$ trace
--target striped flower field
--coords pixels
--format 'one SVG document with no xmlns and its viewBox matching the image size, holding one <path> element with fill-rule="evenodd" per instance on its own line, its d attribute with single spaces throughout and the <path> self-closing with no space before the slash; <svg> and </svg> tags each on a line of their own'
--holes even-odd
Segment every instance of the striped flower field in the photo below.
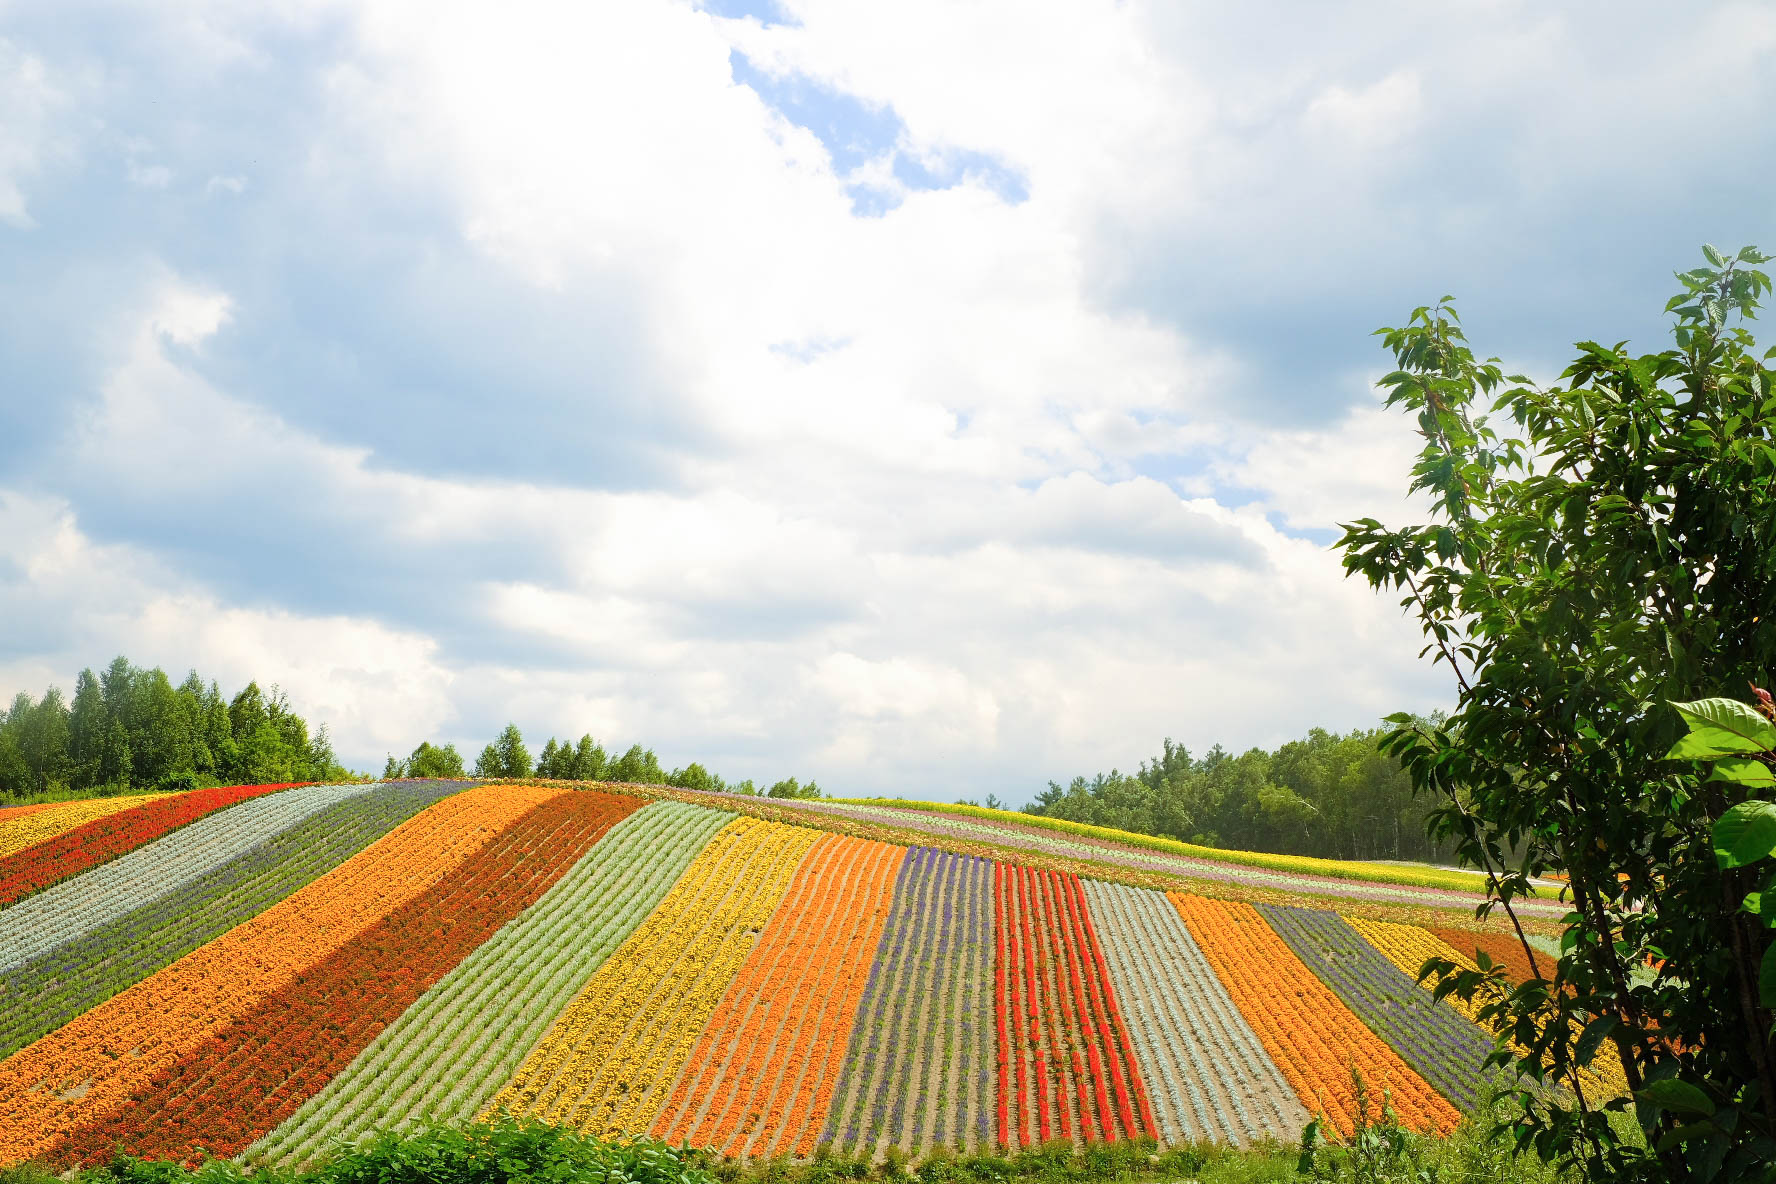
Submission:
<svg viewBox="0 0 1776 1184">
<path fill-rule="evenodd" d="M 1348 1132 L 1355 1116 L 1353 1068 L 1414 1127 L 1447 1132 L 1501 1081 L 1480 1071 L 1494 1041 L 1469 1006 L 1434 999 L 1415 972 L 1432 955 L 1470 963 L 1478 950 L 1524 978 L 1530 959 L 1500 934 L 1461 927 L 1448 875 L 1412 884 L 1341 881 L 1318 865 L 1285 897 L 1288 869 L 1270 865 L 1258 902 L 1155 886 L 1148 864 L 1094 838 L 1040 851 L 1017 821 L 934 826 L 924 812 L 809 810 L 639 787 L 406 781 L 336 786 L 254 786 L 0 810 L 0 1165 L 35 1160 L 57 1169 L 106 1159 L 116 1147 L 160 1157 L 232 1156 L 257 1167 L 307 1164 L 344 1140 L 427 1116 L 463 1121 L 509 1109 L 606 1135 L 647 1134 L 745 1160 L 833 1151 L 873 1156 L 1128 1140 L 1292 1141 L 1315 1115 Z M 1620 1090 L 1620 1074 L 1599 1060 L 1587 1090 Z M 1407 923 L 1416 908 L 1434 914 L 1435 929 Z"/>
</svg>

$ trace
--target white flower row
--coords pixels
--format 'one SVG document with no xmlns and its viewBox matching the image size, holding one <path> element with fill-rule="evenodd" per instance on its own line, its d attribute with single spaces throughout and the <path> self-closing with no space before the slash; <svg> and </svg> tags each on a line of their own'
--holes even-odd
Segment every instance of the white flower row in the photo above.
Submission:
<svg viewBox="0 0 1776 1184">
<path fill-rule="evenodd" d="M 1244 1144 L 1266 1135 L 1287 1141 L 1297 1138 L 1310 1117 L 1209 965 L 1172 904 L 1156 891 L 1085 880 L 1083 885 L 1135 1051 L 1165 1142 L 1205 1138 Z"/>
</svg>

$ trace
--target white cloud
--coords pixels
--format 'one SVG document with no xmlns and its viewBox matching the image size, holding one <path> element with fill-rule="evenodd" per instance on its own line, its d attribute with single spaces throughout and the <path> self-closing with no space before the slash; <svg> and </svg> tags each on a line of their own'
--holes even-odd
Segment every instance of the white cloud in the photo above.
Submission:
<svg viewBox="0 0 1776 1184">
<path fill-rule="evenodd" d="M 684 2 L 475 5 L 385 1 L 256 12 L 189 3 L 147 37 L 157 55 L 190 48 L 197 99 L 157 123 L 116 102 L 106 135 L 161 193 L 127 193 L 128 170 L 92 170 L 128 199 L 219 229 L 196 248 L 130 225 L 94 283 L 150 293 L 125 323 L 82 325 L 102 378 L 67 381 L 70 428 L 9 495 L 0 589 L 51 638 L 0 670 L 0 687 L 38 686 L 111 653 L 282 681 L 361 764 L 426 736 L 475 745 L 501 723 L 656 744 L 670 763 L 698 758 L 731 776 L 813 775 L 836 789 L 1019 795 L 1047 778 L 1135 760 L 1169 733 L 1191 744 L 1276 742 L 1311 725 L 1351 726 L 1444 696 L 1398 613 L 1297 533 L 1368 514 L 1397 521 L 1415 440 L 1404 418 L 1366 405 L 1311 429 L 1229 408 L 1266 358 L 1106 297 L 1140 263 L 1213 312 L 1238 296 L 1259 328 L 1287 301 L 1323 311 L 1345 295 L 1299 297 L 1294 272 L 1389 241 L 1395 208 L 1373 204 L 1462 113 L 1547 112 L 1514 168 L 1533 185 L 1576 126 L 1629 137 L 1611 105 L 1662 102 L 1682 86 L 1646 87 L 1595 62 L 1574 68 L 1597 83 L 1569 104 L 1548 97 L 1573 31 L 1537 7 L 1394 11 L 1381 26 L 1304 6 L 1261 37 L 1202 6 L 1082 3 L 1033 19 L 1029 6 L 913 0 L 889 6 L 795 0 L 783 25 L 718 19 Z M 306 393 L 267 381 L 308 339 L 277 336 L 297 322 L 324 349 L 335 252 L 366 249 L 410 338 L 340 344 L 339 368 L 420 390 L 473 379 L 432 366 L 430 287 L 470 258 L 526 319 L 599 339 L 598 309 L 631 313 L 640 372 L 547 373 L 595 426 L 610 416 L 612 385 L 635 382 L 686 437 L 659 445 L 657 481 L 523 469 L 488 478 L 397 464 L 345 416 L 304 415 Z M 904 121 L 895 150 L 920 159 L 979 152 L 1027 180 L 1028 200 L 1011 202 L 978 179 L 941 190 L 908 188 L 885 152 L 841 175 L 818 138 L 733 80 L 732 50 L 770 77 L 812 79 Z M 59 73 L 19 49 L 0 47 L 0 98 L 38 115 L 0 123 L 0 216 L 17 225 L 42 210 L 25 199 L 57 139 Z M 300 117 L 263 140 L 257 126 L 198 125 L 237 92 Z M 539 413 L 530 373 L 461 394 L 520 424 Z M 1302 397 L 1344 407 L 1355 384 L 1319 370 Z M 865 182 L 900 199 L 881 217 L 855 217 L 851 190 Z M 1715 22 L 1760 45 L 1769 23 L 1743 7 Z M 539 344 L 488 339 L 451 357 L 505 359 Z M 253 89 L 276 74 L 300 102 Z M 1484 216 L 1409 207 L 1400 219 Z M 316 56 L 277 73 L 287 44 Z"/>
<path fill-rule="evenodd" d="M 0 114 L 0 186 L 0 222 L 18 229 L 30 229 L 36 225 L 28 209 L 24 185 L 43 166 L 46 157 L 57 151 L 52 125 L 69 100 L 41 59 L 20 49 L 6 38 L 0 38 Z"/>
<path fill-rule="evenodd" d="M 1219 461 L 1213 466 L 1213 484 L 1258 491 L 1262 507 L 1275 512 L 1293 529 L 1332 529 L 1341 523 L 1371 516 L 1395 527 L 1426 520 L 1428 505 L 1422 495 L 1408 499 L 1406 492 L 1422 441 L 1412 418 L 1396 409 L 1360 405 L 1326 430 L 1274 430 L 1255 438 L 1243 455 Z"/>
<path fill-rule="evenodd" d="M 302 715 L 329 724 L 337 747 L 367 766 L 379 751 L 411 746 L 413 736 L 432 733 L 451 718 L 451 673 L 438 664 L 433 640 L 362 617 L 305 615 L 275 608 L 254 608 L 225 604 L 197 582 L 135 546 L 97 543 L 85 533 L 64 501 L 0 491 L 0 614 L 14 637 L 34 636 L 36 644 L 28 655 L 0 662 L 0 687 L 37 693 L 51 683 L 68 689 L 73 671 L 123 652 L 139 665 L 161 665 L 177 682 L 189 667 L 218 680 L 228 694 L 252 679 L 279 684 Z"/>
</svg>

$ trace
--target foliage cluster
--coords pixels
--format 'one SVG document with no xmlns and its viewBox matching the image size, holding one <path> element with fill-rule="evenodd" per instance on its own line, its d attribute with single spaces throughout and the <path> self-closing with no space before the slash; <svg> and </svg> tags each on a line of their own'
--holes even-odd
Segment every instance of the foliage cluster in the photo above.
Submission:
<svg viewBox="0 0 1776 1184">
<path fill-rule="evenodd" d="M 191 788 L 204 785 L 336 781 L 348 776 L 335 757 L 324 725 L 313 732 L 275 685 L 268 694 L 252 681 L 230 700 L 224 698 L 213 680 L 207 684 L 193 671 L 176 687 L 161 668 L 142 669 L 120 655 L 100 675 L 87 668 L 79 674 L 71 704 L 52 686 L 37 701 L 21 691 L 0 715 L 0 798 L 50 798 L 124 791 L 133 788 Z"/>
<path fill-rule="evenodd" d="M 761 792 L 750 779 L 730 784 L 697 762 L 669 772 L 662 768 L 654 751 L 636 744 L 620 754 L 610 753 L 588 733 L 576 742 L 559 742 L 551 735 L 534 763 L 519 728 L 510 722 L 496 739 L 483 749 L 475 763 L 474 776 L 494 778 L 531 778 L 664 785 L 685 789 L 759 796 Z M 451 744 L 438 748 L 424 742 L 404 763 L 390 757 L 384 776 L 463 776 L 461 759 Z M 761 793 L 767 797 L 812 799 L 823 796 L 817 784 L 811 781 L 804 785 L 791 778 L 777 782 Z M 426 768 L 442 768 L 452 761 L 456 772 L 414 772 L 426 760 Z"/>
<path fill-rule="evenodd" d="M 1064 1140 L 1008 1155 L 959 1156 L 942 1150 L 916 1163 L 893 1146 L 882 1159 L 833 1155 L 823 1146 L 807 1161 L 775 1159 L 742 1163 L 645 1139 L 616 1143 L 583 1135 L 572 1129 L 500 1114 L 490 1122 L 457 1127 L 430 1123 L 399 1134 L 381 1132 L 338 1148 L 333 1157 L 301 1173 L 246 1168 L 225 1159 L 186 1164 L 118 1156 L 108 1166 L 79 1173 L 75 1184 L 478 1184 L 940 1184 L 1272 1184 L 1304 1179 L 1320 1184 L 1477 1184 L 1557 1184 L 1570 1178 L 1486 1141 L 1481 1128 L 1470 1123 L 1448 1139 L 1430 1139 L 1402 1130 L 1380 1106 L 1380 1111 L 1355 1139 L 1333 1143 L 1317 1138 L 1300 1152 L 1271 1144 L 1242 1149 L 1215 1143 L 1185 1144 L 1159 1150 L 1143 1139 L 1091 1145 L 1079 1152 Z M 59 1178 L 31 1163 L 0 1170 L 0 1184 L 53 1184 Z"/>
<path fill-rule="evenodd" d="M 1053 782 L 1025 810 L 1032 814 L 1216 847 L 1350 860 L 1389 859 L 1435 862 L 1448 859 L 1453 845 L 1426 835 L 1425 821 L 1431 804 L 1414 796 L 1411 781 L 1396 759 L 1380 749 L 1386 729 L 1358 730 L 1342 735 L 1317 728 L 1271 752 L 1257 747 L 1236 756 L 1217 745 L 1198 758 L 1168 737 L 1161 752 L 1130 775 L 1115 771 L 1075 779 L 1065 787 Z"/>
<path fill-rule="evenodd" d="M 1429 826 L 1466 861 L 1488 871 L 1491 907 L 1511 915 L 1537 875 L 1567 874 L 1573 908 L 1558 959 L 1522 944 L 1542 976 L 1510 990 L 1494 975 L 1432 962 L 1441 989 L 1480 999 L 1521 1050 L 1498 1052 L 1529 1077 L 1501 1134 L 1553 1161 L 1578 1161 L 1599 1181 L 1770 1180 L 1776 1173 L 1776 993 L 1760 990 L 1760 969 L 1774 943 L 1761 915 L 1741 908 L 1761 871 L 1717 857 L 1717 826 L 1752 795 L 1746 781 L 1702 773 L 1697 758 L 1749 759 L 1685 740 L 1686 720 L 1671 706 L 1744 691 L 1776 667 L 1776 372 L 1744 324 L 1771 286 L 1755 248 L 1730 257 L 1708 246 L 1705 265 L 1678 275 L 1672 348 L 1648 355 L 1587 341 L 1556 383 L 1543 387 L 1471 352 L 1448 300 L 1415 310 L 1405 327 L 1380 330 L 1398 368 L 1381 380 L 1390 404 L 1413 414 L 1422 443 L 1411 490 L 1431 503 L 1431 522 L 1393 530 L 1370 518 L 1347 525 L 1341 544 L 1347 571 L 1395 593 L 1424 631 L 1426 653 L 1453 673 L 1458 710 L 1443 723 L 1398 716 L 1383 749 L 1403 759 L 1415 787 L 1434 801 Z M 1618 1057 L 1634 1097 L 1601 1104 L 1584 1093 L 1577 1070 L 1599 1056 Z M 1624 1139 L 1611 1114 L 1637 1119 L 1640 1139 Z M 1566 1094 L 1532 1088 L 1539 1080 L 1569 1087 Z"/>
</svg>

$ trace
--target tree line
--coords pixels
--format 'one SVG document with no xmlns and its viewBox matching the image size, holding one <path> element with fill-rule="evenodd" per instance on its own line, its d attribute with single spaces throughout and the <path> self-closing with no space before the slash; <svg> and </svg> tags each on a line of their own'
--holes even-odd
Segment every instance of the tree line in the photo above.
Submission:
<svg viewBox="0 0 1776 1184">
<path fill-rule="evenodd" d="M 1063 786 L 1051 781 L 1024 812 L 1219 847 L 1345 859 L 1448 860 L 1452 845 L 1428 838 L 1424 822 L 1433 801 L 1415 796 L 1409 775 L 1381 747 L 1383 729 L 1355 730 L 1343 735 L 1319 728 L 1270 752 L 1256 747 L 1236 756 L 1217 745 L 1199 758 L 1167 738 L 1160 753 L 1129 775 L 1113 770 Z"/>
<path fill-rule="evenodd" d="M 121 655 L 100 673 L 80 671 L 71 703 L 53 686 L 37 699 L 22 691 L 0 715 L 0 796 L 12 798 L 115 793 L 135 789 L 192 788 L 200 785 L 342 780 L 349 776 L 335 757 L 325 725 L 312 730 L 275 685 L 266 693 L 253 680 L 231 698 L 224 698 L 214 680 L 206 682 L 193 670 L 176 686 L 161 668 L 143 669 Z"/>
<path fill-rule="evenodd" d="M 664 770 L 653 750 L 635 743 L 619 754 L 607 751 L 588 733 L 576 741 L 558 741 L 551 735 L 534 761 L 517 725 L 509 722 L 497 738 L 484 747 L 473 765 L 473 776 L 489 778 L 530 778 L 668 785 L 686 789 L 778 798 L 813 799 L 824 795 L 817 783 L 811 780 L 804 784 L 792 777 L 762 788 L 749 779 L 730 783 L 697 762 L 670 771 Z M 421 743 L 404 761 L 389 755 L 382 775 L 386 779 L 406 777 L 467 777 L 463 757 L 453 744 L 433 745 L 429 741 Z"/>
</svg>

